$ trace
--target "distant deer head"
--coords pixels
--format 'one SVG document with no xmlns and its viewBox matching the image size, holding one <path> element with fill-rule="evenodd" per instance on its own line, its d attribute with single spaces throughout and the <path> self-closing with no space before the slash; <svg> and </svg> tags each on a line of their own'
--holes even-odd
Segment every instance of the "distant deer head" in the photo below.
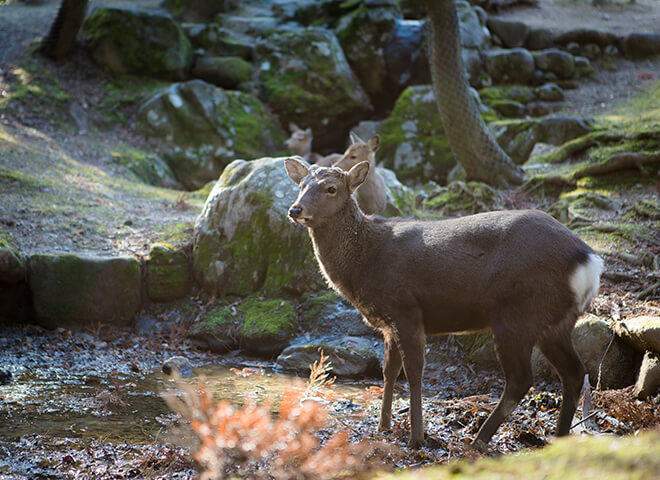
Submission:
<svg viewBox="0 0 660 480">
<path fill-rule="evenodd" d="M 334 165 L 339 167 L 346 171 L 348 171 L 354 166 L 363 161 L 368 161 L 373 169 L 375 166 L 375 153 L 378 149 L 380 145 L 380 137 L 376 134 L 372 136 L 368 142 L 365 142 L 356 134 L 352 132 L 350 134 L 351 144 L 345 152 L 340 160 L 336 161 Z"/>
<path fill-rule="evenodd" d="M 292 122 L 288 125 L 291 132 L 290 138 L 285 141 L 285 146 L 294 154 L 304 157 L 311 153 L 313 137 L 311 128 L 302 129 Z"/>
</svg>

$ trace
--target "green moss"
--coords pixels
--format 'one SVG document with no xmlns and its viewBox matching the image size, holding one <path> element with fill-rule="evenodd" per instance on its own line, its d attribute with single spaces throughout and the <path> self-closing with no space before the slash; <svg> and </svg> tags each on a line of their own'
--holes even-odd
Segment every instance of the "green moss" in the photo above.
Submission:
<svg viewBox="0 0 660 480">
<path fill-rule="evenodd" d="M 520 454 L 453 462 L 448 465 L 378 476 L 379 480 L 396 479 L 404 480 L 423 478 L 427 480 L 490 479 L 514 479 L 581 480 L 587 478 L 597 478 L 603 480 L 617 480 L 623 478 L 641 480 L 655 478 L 660 470 L 660 433 L 656 431 L 647 431 L 638 435 L 626 437 L 600 436 L 572 436 L 558 439 L 551 445 L 540 450 Z"/>
<path fill-rule="evenodd" d="M 389 117 L 382 122 L 379 131 L 381 138 L 381 147 L 378 153 L 379 162 L 388 168 L 394 170 L 400 180 L 424 181 L 434 180 L 441 184 L 446 182 L 447 175 L 456 162 L 443 128 L 441 119 L 431 87 L 409 87 L 400 95 Z"/>
<path fill-rule="evenodd" d="M 438 187 L 430 193 L 429 198 L 423 203 L 422 208 L 426 210 L 433 210 L 441 212 L 444 215 L 461 211 L 465 212 L 474 213 L 504 209 L 504 199 L 498 191 L 486 184 L 479 182 L 467 182 L 455 181 L 444 187 Z"/>
<path fill-rule="evenodd" d="M 126 168 L 135 175 L 138 180 L 151 185 L 156 185 L 175 184 L 176 180 L 168 165 L 164 161 L 154 154 L 140 149 L 123 145 L 118 145 L 110 151 L 110 155 L 117 164 Z"/>
<path fill-rule="evenodd" d="M 533 89 L 529 87 L 516 85 L 500 85 L 486 88 L 479 90 L 479 95 L 482 102 L 486 105 L 491 107 L 498 102 L 507 101 L 513 101 L 524 104 L 528 103 L 535 99 L 535 94 Z"/>
<path fill-rule="evenodd" d="M 195 323 L 191 328 L 189 334 L 194 336 L 207 334 L 214 331 L 219 327 L 225 327 L 233 324 L 235 319 L 230 308 L 226 306 L 217 306 L 205 313 L 199 322 Z"/>
<path fill-rule="evenodd" d="M 258 337 L 279 336 L 284 332 L 292 335 L 297 330 L 295 309 L 293 303 L 289 301 L 277 299 L 273 300 L 261 300 L 252 296 L 239 306 L 239 312 L 244 315 L 244 319 L 240 328 L 240 334 L 245 337 Z"/>
</svg>

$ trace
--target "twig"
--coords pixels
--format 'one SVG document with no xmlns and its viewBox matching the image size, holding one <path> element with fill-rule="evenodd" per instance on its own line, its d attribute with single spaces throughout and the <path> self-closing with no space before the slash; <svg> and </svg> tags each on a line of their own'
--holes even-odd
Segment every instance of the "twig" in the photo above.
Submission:
<svg viewBox="0 0 660 480">
<path fill-rule="evenodd" d="M 571 430 L 590 419 L 596 415 L 599 412 L 595 411 L 590 414 L 571 426 L 569 430 Z"/>
<path fill-rule="evenodd" d="M 606 356 L 613 342 L 614 338 L 614 332 L 612 332 L 612 335 L 609 343 L 604 353 L 599 365 L 598 372 L 598 379 L 596 387 L 596 390 L 601 390 L 601 383 L 602 367 Z"/>
</svg>

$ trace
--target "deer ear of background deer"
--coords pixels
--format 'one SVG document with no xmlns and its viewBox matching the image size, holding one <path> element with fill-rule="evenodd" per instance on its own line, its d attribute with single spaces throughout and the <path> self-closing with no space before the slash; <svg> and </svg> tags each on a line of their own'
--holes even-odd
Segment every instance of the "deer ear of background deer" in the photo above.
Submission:
<svg viewBox="0 0 660 480">
<path fill-rule="evenodd" d="M 365 143 L 358 135 L 351 131 L 349 135 L 351 142 L 351 144 L 361 143 Z"/>
<path fill-rule="evenodd" d="M 370 140 L 368 141 L 368 145 L 372 152 L 376 152 L 379 148 L 380 144 L 380 137 L 378 134 L 374 134 Z"/>
<path fill-rule="evenodd" d="M 348 179 L 348 184 L 349 192 L 352 193 L 364 182 L 369 172 L 370 166 L 369 161 L 362 161 L 354 166 L 350 169 L 347 175 Z"/>
<path fill-rule="evenodd" d="M 286 158 L 285 161 L 285 167 L 287 174 L 292 180 L 295 184 L 300 184 L 301 180 L 308 175 L 309 169 L 304 163 L 294 158 Z"/>
</svg>

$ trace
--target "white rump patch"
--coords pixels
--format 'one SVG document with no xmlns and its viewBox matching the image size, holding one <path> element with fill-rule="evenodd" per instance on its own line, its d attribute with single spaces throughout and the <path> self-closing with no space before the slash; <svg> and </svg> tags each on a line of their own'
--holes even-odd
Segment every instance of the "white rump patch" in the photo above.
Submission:
<svg viewBox="0 0 660 480">
<path fill-rule="evenodd" d="M 580 313 L 583 313 L 588 307 L 591 301 L 598 293 L 600 282 L 600 276 L 604 269 L 604 262 L 600 257 L 592 252 L 585 263 L 579 264 L 569 279 L 569 285 L 575 296 L 577 305 Z"/>
</svg>

